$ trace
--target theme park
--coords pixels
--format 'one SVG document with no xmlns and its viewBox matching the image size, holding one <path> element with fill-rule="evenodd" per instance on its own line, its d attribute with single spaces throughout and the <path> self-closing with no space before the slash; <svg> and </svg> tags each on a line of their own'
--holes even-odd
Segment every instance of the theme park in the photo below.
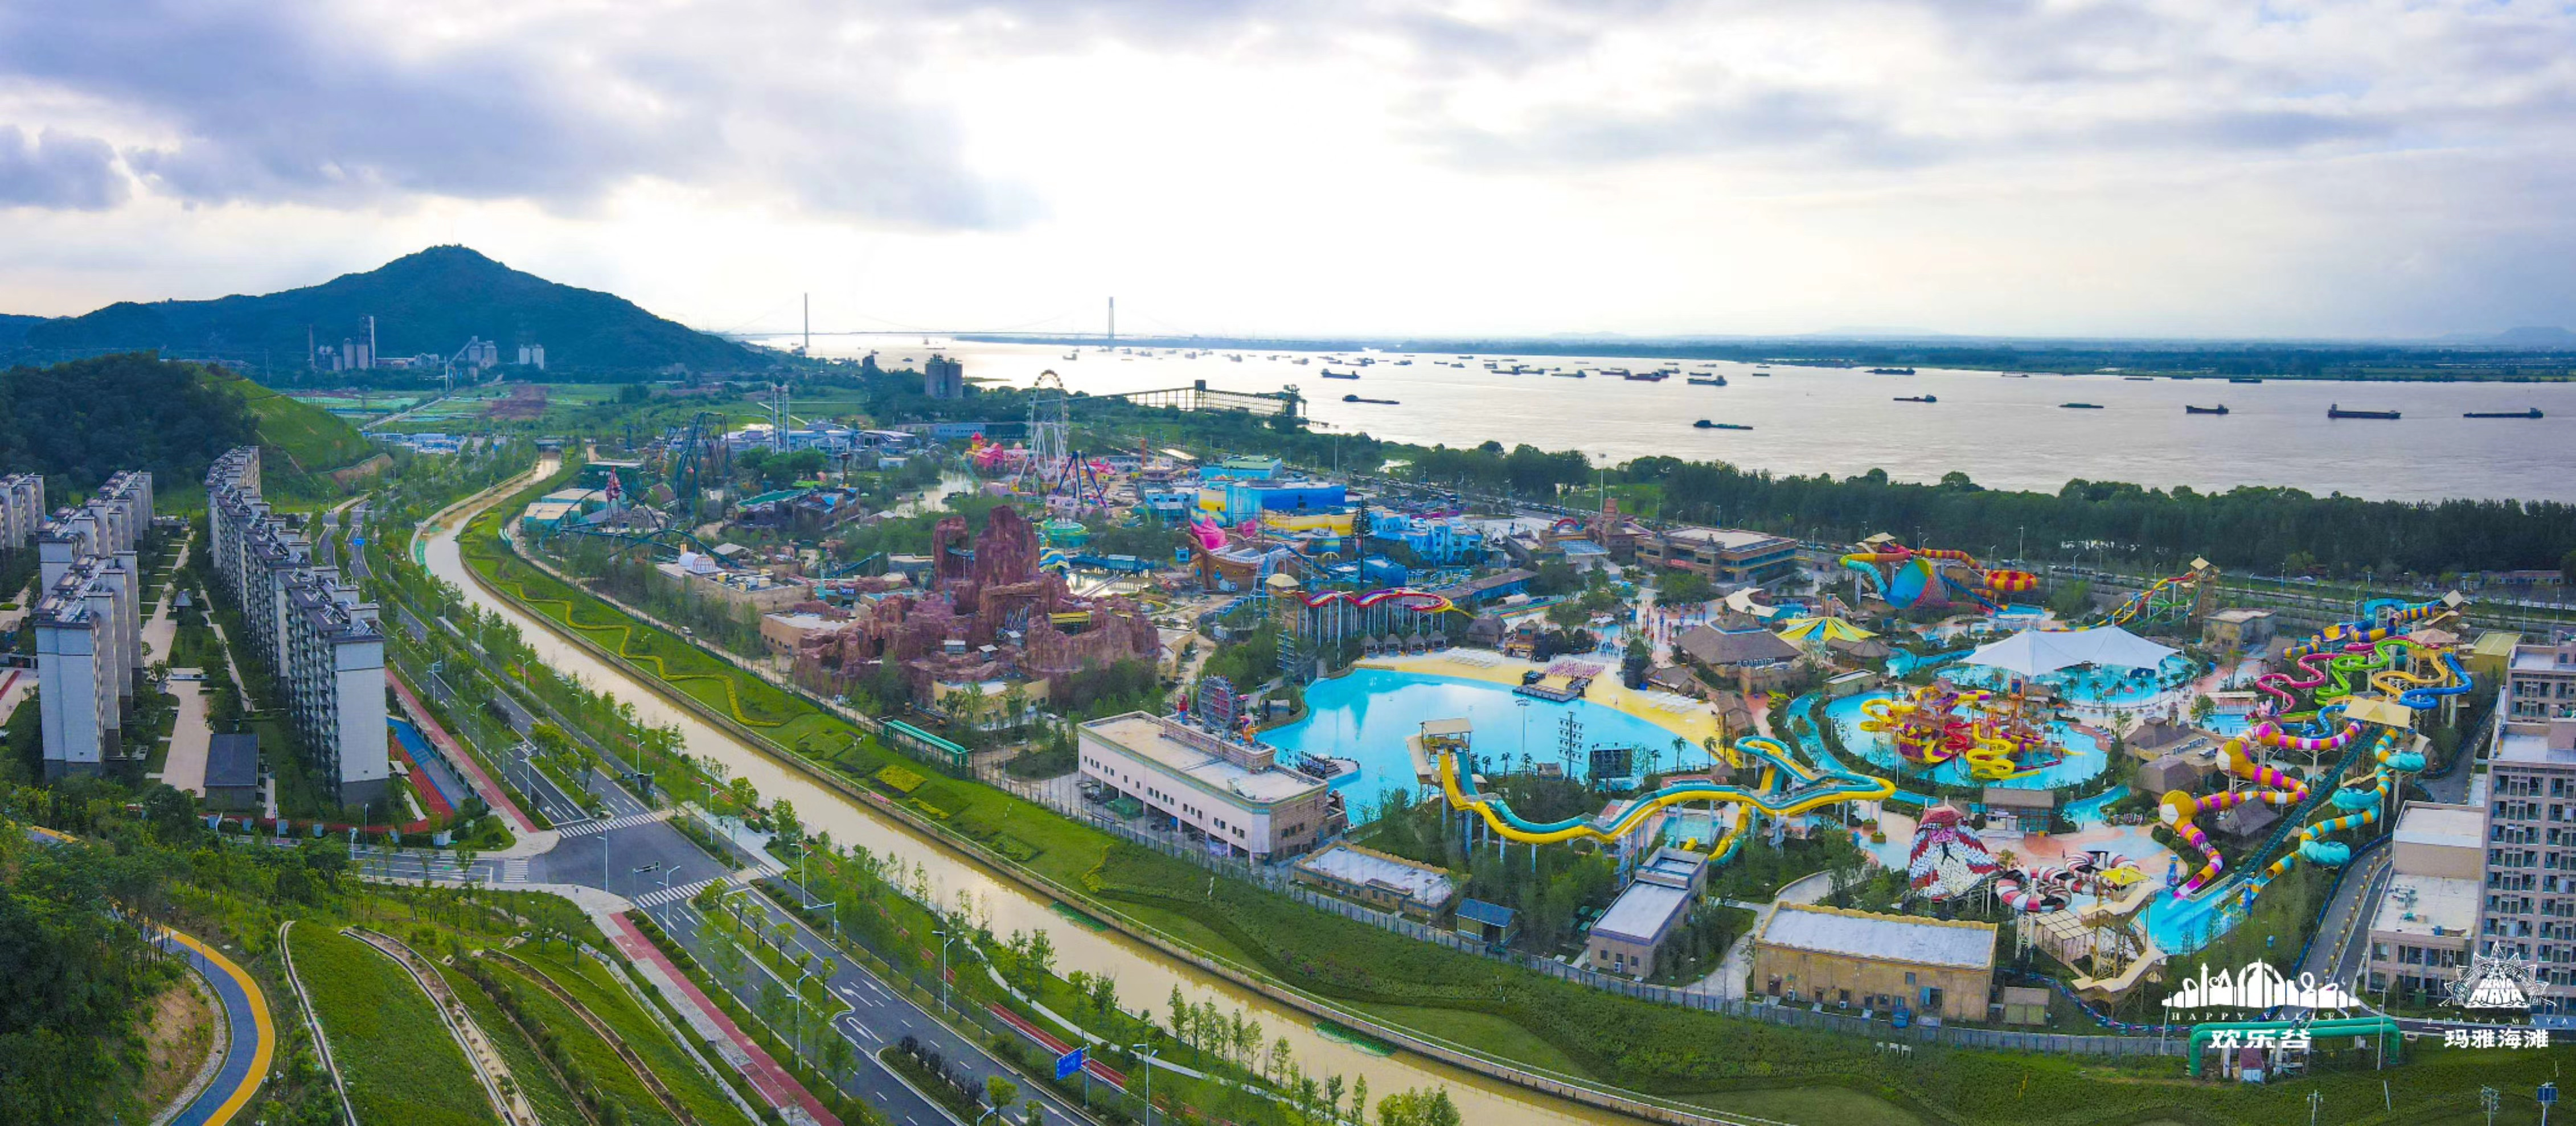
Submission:
<svg viewBox="0 0 2576 1126">
<path fill-rule="evenodd" d="M 584 486 L 530 506 L 521 533 L 541 549 L 588 537 L 654 555 L 666 580 L 754 606 L 771 676 L 840 703 L 904 712 L 886 727 L 928 763 L 986 778 L 1066 815 L 1406 936 L 1634 998 L 1873 1035 L 1934 1029 L 1962 1044 L 2154 1053 L 2188 1056 L 2191 1075 L 2261 1080 L 2323 1067 L 2329 1030 L 2392 1060 L 2448 1005 L 2455 982 L 2531 931 L 2487 896 L 2494 787 L 2535 787 L 2498 756 L 2563 754 L 2576 723 L 2499 719 L 2494 701 L 2510 671 L 2564 663 L 2563 651 L 2481 623 L 2478 603 L 2456 589 L 2348 601 L 2270 598 L 2202 557 L 2143 576 L 1994 561 L 1941 543 L 1937 528 L 1837 542 L 1638 518 L 1611 497 L 1572 511 L 1294 466 L 1274 456 L 1155 444 L 1136 395 L 1107 421 L 1075 426 L 1072 397 L 1049 372 L 1010 423 L 882 432 L 692 427 L 632 462 L 593 462 Z M 737 475 L 736 461 L 831 444 L 881 470 L 940 464 L 949 505 L 910 546 L 816 514 L 867 509 L 866 497 L 818 479 L 715 506 L 621 502 Z M 2219 978 L 2337 1004 L 2212 1005 Z M 1293 393 L 1194 406 L 1193 410 L 1295 411 Z M 2554 976 L 2532 972 L 2533 1005 L 2547 1016 Z"/>
<path fill-rule="evenodd" d="M 444 1092 L 503 1121 L 1346 1123 L 1336 1086 L 1388 1126 L 1494 1121 L 2253 1126 L 2280 1121 L 2473 1121 L 2506 1089 L 2537 1112 L 2576 1014 L 2567 889 L 2576 789 L 2576 630 L 2529 572 L 2315 560 L 2345 521 L 2447 543 L 2457 514 L 2379 502 L 2281 498 L 2306 540 L 2110 530 L 2079 481 L 2059 495 L 1817 477 L 1784 482 L 1714 463 L 1385 442 L 1318 424 L 1299 390 L 1075 392 L 1054 371 L 1002 386 L 927 348 L 757 384 L 664 382 L 456 435 L 390 430 L 384 482 L 338 495 L 255 443 L 211 460 L 200 494 L 123 471 L 74 505 L 29 476 L 0 479 L 25 548 L 0 553 L 46 593 L 24 620 L 38 675 L 0 680 L 1 722 L 38 785 L 0 791 L 39 827 L 0 838 L 0 867 L 130 846 L 188 873 L 172 924 L 239 1040 L 223 1079 L 150 1099 L 220 1105 L 261 1087 L 258 1051 L 286 1052 L 294 1120 L 392 1121 L 420 1089 L 385 1059 L 439 1056 Z M 2101 485 L 2106 505 L 2193 505 L 2197 496 Z M 1054 363 L 1153 363 L 1154 349 L 1093 347 Z"/>
</svg>

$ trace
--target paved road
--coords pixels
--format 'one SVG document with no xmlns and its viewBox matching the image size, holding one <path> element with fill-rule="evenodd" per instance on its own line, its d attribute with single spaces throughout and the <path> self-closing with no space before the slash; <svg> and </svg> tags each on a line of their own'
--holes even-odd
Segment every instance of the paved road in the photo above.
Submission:
<svg viewBox="0 0 2576 1126">
<path fill-rule="evenodd" d="M 981 1045 L 956 1036 L 908 998 L 744 884 L 744 875 L 759 870 L 761 858 L 741 854 L 719 863 L 671 824 L 668 812 L 652 810 L 608 776 L 593 771 L 588 780 L 607 805 L 612 816 L 594 821 L 577 816 L 556 821 L 560 840 L 547 852 L 525 857 L 476 860 L 469 878 L 499 888 L 569 884 L 601 889 L 631 900 L 706 968 L 705 917 L 690 898 L 710 886 L 723 886 L 729 908 L 757 920 L 771 933 L 783 922 L 791 926 L 793 951 L 830 970 L 819 975 L 847 1008 L 815 1018 L 852 1044 L 860 1062 L 835 1082 L 898 1124 L 928 1126 L 955 1119 L 899 1081 L 874 1057 L 877 1050 L 911 1035 L 933 1048 L 978 1086 L 989 1075 L 1009 1076 Z M 447 856 L 417 851 L 360 850 L 356 858 L 368 875 L 409 881 L 466 879 L 470 875 Z M 759 988 L 776 988 L 776 975 L 753 959 L 742 983 L 724 983 L 749 1012 Z M 1049 1122 L 1086 1121 L 1053 1092 L 1022 1081 L 1023 1098 L 1039 1097 Z M 539 802 L 565 801 L 551 780 L 538 773 Z M 968 963 L 952 970 L 981 973 L 980 965 Z"/>
</svg>

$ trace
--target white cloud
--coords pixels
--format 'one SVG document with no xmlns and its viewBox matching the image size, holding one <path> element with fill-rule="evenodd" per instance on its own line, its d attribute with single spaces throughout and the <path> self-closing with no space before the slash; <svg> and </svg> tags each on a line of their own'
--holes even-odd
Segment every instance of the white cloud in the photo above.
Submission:
<svg viewBox="0 0 2576 1126">
<path fill-rule="evenodd" d="M 630 294 L 691 322 L 727 328 L 806 289 L 847 324 L 1094 327 L 1099 296 L 1116 291 L 1137 326 L 1213 332 L 1781 332 L 1870 323 L 1996 333 L 2401 334 L 2573 321 L 2576 15 L 2538 3 L 1950 0 L 1714 5 L 1471 0 L 1439 5 L 1158 1 L 724 5 L 267 6 L 181 4 L 110 11 L 0 0 L 0 237 L 36 250 L 0 287 L 1 307 L 60 313 L 111 300 L 240 290 L 244 252 L 359 269 L 425 242 L 462 239 L 517 265 Z M 95 245 L 136 236 L 168 251 L 146 271 Z"/>
</svg>

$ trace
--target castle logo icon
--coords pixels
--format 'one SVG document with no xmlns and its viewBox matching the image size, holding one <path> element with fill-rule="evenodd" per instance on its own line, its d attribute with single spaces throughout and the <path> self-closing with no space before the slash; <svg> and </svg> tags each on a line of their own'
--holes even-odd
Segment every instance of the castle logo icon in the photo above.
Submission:
<svg viewBox="0 0 2576 1126">
<path fill-rule="evenodd" d="M 2164 1004 L 2171 1010 L 2190 1011 L 2209 1009 L 2266 1010 L 2281 1007 L 2342 1011 L 2360 1007 L 2362 1002 L 2339 982 L 2318 982 L 2312 974 L 2303 973 L 2293 981 L 2265 962 L 2254 961 L 2232 974 L 2223 970 L 2213 975 L 2203 963 L 2197 976 L 2186 981 Z"/>
</svg>

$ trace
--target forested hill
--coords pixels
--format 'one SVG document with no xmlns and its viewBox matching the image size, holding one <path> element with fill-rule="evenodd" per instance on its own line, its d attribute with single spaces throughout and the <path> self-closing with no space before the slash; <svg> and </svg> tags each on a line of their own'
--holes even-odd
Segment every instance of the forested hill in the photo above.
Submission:
<svg viewBox="0 0 2576 1126">
<path fill-rule="evenodd" d="M 380 356 L 453 355 L 472 337 L 499 343 L 503 363 L 515 362 L 519 344 L 543 345 L 549 375 L 633 374 L 679 364 L 700 371 L 768 367 L 772 359 L 752 349 L 651 314 L 615 294 L 562 285 L 515 270 L 462 246 L 434 246 L 371 271 L 344 275 L 319 285 L 258 296 L 239 295 L 200 301 L 122 302 L 79 316 L 49 319 L 25 328 L 22 346 L 40 355 L 45 348 L 73 354 L 110 349 L 161 349 L 173 354 L 221 357 L 287 385 L 304 381 L 307 335 L 326 344 L 367 339 L 367 317 L 373 316 Z"/>
<path fill-rule="evenodd" d="M 0 473 L 37 472 L 47 476 L 50 490 L 87 491 L 118 470 L 141 467 L 154 473 L 157 493 L 185 495 L 200 484 L 212 459 L 231 447 L 255 442 L 272 451 L 267 473 L 282 486 L 369 459 L 377 452 L 345 420 L 224 373 L 192 363 L 163 361 L 147 353 L 123 353 L 43 367 L 21 366 L 0 370 Z"/>
</svg>

